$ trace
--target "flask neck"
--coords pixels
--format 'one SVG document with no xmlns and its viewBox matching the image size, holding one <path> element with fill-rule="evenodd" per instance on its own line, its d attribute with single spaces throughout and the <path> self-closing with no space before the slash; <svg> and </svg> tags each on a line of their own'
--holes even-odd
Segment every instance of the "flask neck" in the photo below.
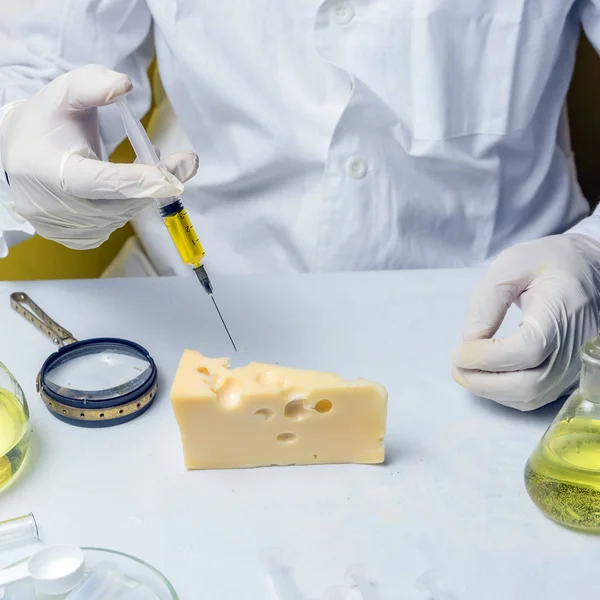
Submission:
<svg viewBox="0 0 600 600">
<path fill-rule="evenodd" d="M 580 390 L 583 396 L 590 401 L 600 404 L 600 337 L 585 344 L 584 345 L 581 352 L 581 363 Z"/>
</svg>

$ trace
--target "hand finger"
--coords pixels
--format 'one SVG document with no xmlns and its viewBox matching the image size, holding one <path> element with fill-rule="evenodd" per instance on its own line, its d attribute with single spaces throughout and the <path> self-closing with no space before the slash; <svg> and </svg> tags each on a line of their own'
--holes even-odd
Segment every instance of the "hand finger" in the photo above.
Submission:
<svg viewBox="0 0 600 600">
<path fill-rule="evenodd" d="M 173 154 L 158 163 L 163 166 L 181 182 L 184 183 L 196 175 L 198 169 L 199 161 L 198 157 L 194 152 L 188 151 L 184 151 Z M 154 146 L 155 151 L 160 160 L 161 156 L 160 148 Z M 135 164 L 140 164 L 136 157 Z"/>
<path fill-rule="evenodd" d="M 545 371 L 542 367 L 523 371 L 515 371 L 503 373 L 493 373 L 461 369 L 453 366 L 452 371 L 452 377 L 458 384 L 467 389 L 476 396 L 494 401 L 500 404 L 523 411 L 533 410 L 555 399 L 557 395 L 553 389 L 545 389 L 543 384 Z"/>
<path fill-rule="evenodd" d="M 463 331 L 464 340 L 483 339 L 488 338 L 494 335 L 502 323 L 508 309 L 531 281 L 531 275 L 520 268 L 519 263 L 511 259 L 513 253 L 509 251 L 505 253 L 493 264 L 488 269 L 484 277 L 471 295 L 468 303 L 467 314 Z"/>
<path fill-rule="evenodd" d="M 91 159 L 84 158 L 78 155 L 71 155 L 64 164 L 61 175 L 62 189 L 67 193 L 76 197 L 92 199 L 115 199 L 166 198 L 180 195 L 184 189 L 182 183 L 163 166 L 153 166 L 138 164 L 117 164 Z"/>
<path fill-rule="evenodd" d="M 196 175 L 198 170 L 199 160 L 197 155 L 193 152 L 186 151 L 184 152 L 179 152 L 166 158 L 159 163 L 163 166 L 181 182 L 184 183 Z"/>
<path fill-rule="evenodd" d="M 62 218 L 58 218 L 51 215 L 41 215 L 36 218 L 35 223 L 35 227 L 36 233 L 42 237 L 56 242 L 68 248 L 82 250 L 96 248 L 106 241 L 114 229 L 125 224 L 126 220 L 124 220 L 110 229 L 97 224 L 91 225 L 83 223 L 79 221 L 72 221 Z"/>
<path fill-rule="evenodd" d="M 518 330 L 503 338 L 482 339 L 465 341 L 453 353 L 452 361 L 454 366 L 464 369 L 494 372 L 503 372 L 530 369 L 541 365 L 557 347 L 557 335 L 554 329 L 544 331 L 536 320 L 525 316 Z"/>
<path fill-rule="evenodd" d="M 61 80 L 60 84 L 66 84 L 68 100 L 64 106 L 70 111 L 79 111 L 110 104 L 118 97 L 128 93 L 133 88 L 132 83 L 128 76 L 95 64 L 91 64 L 73 70 L 54 81 Z"/>
<path fill-rule="evenodd" d="M 89 250 L 97 248 L 107 241 L 110 236 L 110 232 L 104 232 L 100 233 L 96 231 L 90 231 L 89 234 L 80 235 L 84 232 L 77 230 L 77 238 L 73 234 L 73 230 L 66 230 L 63 238 L 62 234 L 53 231 L 49 235 L 36 229 L 36 231 L 40 236 L 53 241 L 73 250 Z"/>
</svg>

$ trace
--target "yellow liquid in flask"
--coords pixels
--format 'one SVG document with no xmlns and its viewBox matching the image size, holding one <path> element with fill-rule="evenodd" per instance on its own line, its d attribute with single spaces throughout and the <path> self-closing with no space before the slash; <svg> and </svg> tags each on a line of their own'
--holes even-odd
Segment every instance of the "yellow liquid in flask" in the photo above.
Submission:
<svg viewBox="0 0 600 600">
<path fill-rule="evenodd" d="M 14 395 L 3 389 L 0 389 L 0 488 L 12 479 L 22 465 L 27 451 L 30 436 L 29 417 L 27 410 L 17 399 Z"/>
<path fill-rule="evenodd" d="M 525 468 L 525 481 L 528 493 L 537 506 L 550 518 L 567 526 L 588 531 L 600 531 L 600 420 L 582 417 L 575 417 L 557 423 L 551 427 L 532 454 Z"/>
</svg>

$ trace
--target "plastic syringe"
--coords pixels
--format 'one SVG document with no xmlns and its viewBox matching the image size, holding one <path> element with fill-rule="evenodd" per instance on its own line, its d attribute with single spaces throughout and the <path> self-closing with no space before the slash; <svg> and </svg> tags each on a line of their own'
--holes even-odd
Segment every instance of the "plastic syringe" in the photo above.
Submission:
<svg viewBox="0 0 600 600">
<path fill-rule="evenodd" d="M 261 552 L 260 560 L 266 570 L 272 579 L 275 589 L 280 600 L 305 600 L 305 597 L 297 586 L 287 566 L 283 563 L 281 558 L 282 552 L 279 548 L 270 548 Z"/>
<path fill-rule="evenodd" d="M 363 600 L 383 600 L 377 589 L 373 584 L 370 577 L 369 570 L 365 564 L 355 564 L 348 568 L 346 574 L 346 578 L 349 584 L 357 588 Z"/>
<path fill-rule="evenodd" d="M 192 267 L 203 288 L 211 299 L 230 340 L 235 350 L 237 349 L 213 295 L 213 286 L 203 264 L 205 253 L 188 214 L 179 196 L 168 198 L 155 199 L 162 219 L 183 262 Z M 121 115 L 126 133 L 141 164 L 156 165 L 160 162 L 157 153 L 140 121 L 134 116 L 125 97 L 119 97 L 114 101 Z"/>
<path fill-rule="evenodd" d="M 438 577 L 435 571 L 426 571 L 417 579 L 416 584 L 417 589 L 428 594 L 431 600 L 455 600 L 455 596 L 447 592 L 441 588 L 438 579 Z"/>
</svg>

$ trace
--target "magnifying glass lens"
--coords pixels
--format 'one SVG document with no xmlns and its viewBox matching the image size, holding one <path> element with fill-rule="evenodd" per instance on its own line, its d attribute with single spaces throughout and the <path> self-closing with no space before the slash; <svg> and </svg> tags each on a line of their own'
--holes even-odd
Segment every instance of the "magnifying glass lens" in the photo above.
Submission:
<svg viewBox="0 0 600 600">
<path fill-rule="evenodd" d="M 148 357 L 133 346 L 112 341 L 104 343 L 83 344 L 76 348 L 72 347 L 49 366 L 44 375 L 45 386 L 54 392 L 72 400 L 84 400 L 93 401 L 108 400 L 126 395 L 144 386 L 154 374 L 153 366 Z"/>
</svg>

